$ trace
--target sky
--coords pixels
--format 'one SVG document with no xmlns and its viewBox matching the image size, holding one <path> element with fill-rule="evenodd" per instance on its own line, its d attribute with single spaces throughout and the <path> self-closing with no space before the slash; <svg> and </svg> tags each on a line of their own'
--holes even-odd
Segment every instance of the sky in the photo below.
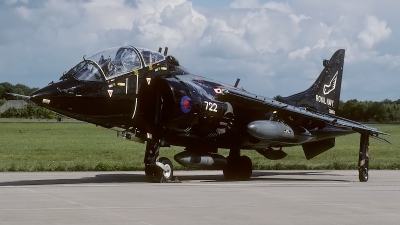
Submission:
<svg viewBox="0 0 400 225">
<path fill-rule="evenodd" d="M 134 45 L 156 50 L 160 47 L 169 47 L 169 53 L 178 59 L 180 63 L 193 74 L 211 78 L 233 85 L 237 78 L 241 79 L 239 86 L 250 92 L 268 97 L 287 96 L 303 91 L 310 87 L 323 69 L 322 63 L 323 59 L 329 59 L 336 50 L 345 49 L 346 53 L 342 85 L 341 99 L 345 101 L 352 99 L 378 101 L 386 99 L 395 100 L 400 99 L 400 14 L 395 9 L 400 9 L 400 0 L 337 0 L 333 1 L 319 0 L 291 0 L 285 1 L 247 0 L 101 0 L 5 0 L 0 2 L 0 82 L 18 83 L 33 87 L 43 87 L 52 81 L 57 81 L 63 73 L 79 63 L 84 55 L 89 56 L 103 49 L 125 45 Z"/>
</svg>

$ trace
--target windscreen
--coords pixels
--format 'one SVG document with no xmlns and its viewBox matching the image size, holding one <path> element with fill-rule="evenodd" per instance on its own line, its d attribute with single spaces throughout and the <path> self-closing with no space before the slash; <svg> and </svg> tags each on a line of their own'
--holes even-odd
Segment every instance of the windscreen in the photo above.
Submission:
<svg viewBox="0 0 400 225">
<path fill-rule="evenodd" d="M 133 47 L 127 46 L 122 47 L 117 47 L 104 50 L 95 54 L 88 59 L 90 59 L 98 63 L 105 75 L 107 79 L 111 79 L 133 71 L 142 68 L 142 64 L 136 52 Z"/>
<path fill-rule="evenodd" d="M 71 69 L 60 78 L 60 80 L 68 79 L 69 78 L 74 77 L 79 80 L 87 81 L 100 82 L 104 81 L 104 77 L 98 67 L 95 63 L 89 60 L 84 60 Z"/>
<path fill-rule="evenodd" d="M 151 50 L 145 48 L 137 47 L 138 51 L 141 53 L 145 63 L 145 66 L 148 66 L 164 60 L 165 60 L 165 56 L 161 54 L 158 52 Z"/>
<path fill-rule="evenodd" d="M 80 70 L 76 72 L 74 76 L 77 80 L 88 81 L 100 82 L 104 81 L 103 77 L 101 73 L 98 68 L 98 67 L 95 63 L 88 60 L 83 62 L 80 64 L 84 63 L 84 67 L 83 65 Z"/>
</svg>

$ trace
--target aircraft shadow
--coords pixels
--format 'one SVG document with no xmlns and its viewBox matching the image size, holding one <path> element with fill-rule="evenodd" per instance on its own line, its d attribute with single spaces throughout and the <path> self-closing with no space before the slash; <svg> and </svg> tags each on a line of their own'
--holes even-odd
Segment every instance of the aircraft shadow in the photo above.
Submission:
<svg viewBox="0 0 400 225">
<path fill-rule="evenodd" d="M 264 182 L 273 181 L 297 181 L 320 182 L 351 182 L 353 181 L 342 179 L 337 179 L 336 177 L 340 177 L 342 175 L 334 174 L 326 174 L 322 171 L 293 171 L 289 172 L 285 171 L 253 171 L 252 175 L 250 179 L 243 182 L 266 181 Z M 198 180 L 201 182 L 236 182 L 234 181 L 225 179 L 221 171 L 221 175 L 189 175 L 179 176 L 179 181 L 193 181 Z M 300 176 L 297 178 L 292 176 Z M 314 177 L 319 174 L 319 177 Z M 332 179 L 333 175 L 334 177 L 336 178 Z M 322 179 L 321 177 L 327 177 Z M 303 178 L 306 176 L 308 178 Z M 284 177 L 289 176 L 291 177 Z"/>
<path fill-rule="evenodd" d="M 289 171 L 291 172 L 285 171 L 253 171 L 252 177 L 251 180 L 282 181 L 300 181 L 319 182 L 323 181 L 324 182 L 352 182 L 351 180 L 341 179 L 337 179 L 340 177 L 344 175 L 334 174 L 330 174 L 326 173 L 323 171 Z M 287 176 L 299 176 L 298 178 L 294 177 L 284 177 Z M 281 177 L 276 177 L 276 176 L 280 176 Z M 318 176 L 318 178 L 316 177 L 314 176 Z"/>
<path fill-rule="evenodd" d="M 93 177 L 89 177 L 65 179 L 54 179 L 32 180 L 11 181 L 9 182 L 0 182 L 0 186 L 19 186 L 42 185 L 64 185 L 83 184 L 87 184 L 91 183 L 96 184 L 104 184 L 121 183 L 144 182 L 148 182 L 147 176 L 139 174 L 100 174 Z"/>
<path fill-rule="evenodd" d="M 53 179 L 31 180 L 25 180 L 5 182 L 0 182 L 0 186 L 13 186 L 58 185 L 90 184 L 101 184 L 124 183 L 147 183 L 151 180 L 143 174 L 99 174 L 93 177 L 89 177 L 65 179 Z M 266 181 L 264 182 L 275 181 L 311 182 L 353 182 L 349 180 L 337 179 L 340 175 L 336 174 L 326 174 L 322 171 L 295 171 L 288 172 L 284 171 L 280 172 L 272 171 L 253 171 L 252 177 L 248 180 L 242 182 Z M 221 171 L 221 174 L 205 175 L 180 175 L 177 177 L 178 181 L 183 182 L 198 181 L 203 183 L 220 182 L 235 182 L 237 181 L 226 180 Z M 300 178 L 293 177 L 297 175 Z M 315 175 L 319 175 L 319 177 L 314 177 Z M 335 178 L 331 179 L 333 175 Z M 327 177 L 322 179 L 321 177 Z M 289 176 L 291 177 L 284 177 Z"/>
</svg>

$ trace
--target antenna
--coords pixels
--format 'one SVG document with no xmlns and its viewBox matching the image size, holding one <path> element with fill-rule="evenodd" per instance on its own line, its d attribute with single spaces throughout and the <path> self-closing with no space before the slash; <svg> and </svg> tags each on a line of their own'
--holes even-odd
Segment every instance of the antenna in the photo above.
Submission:
<svg viewBox="0 0 400 225">
<path fill-rule="evenodd" d="M 159 47 L 159 48 L 158 52 L 161 53 L 162 51 L 162 47 Z"/>
<path fill-rule="evenodd" d="M 164 56 L 167 56 L 168 51 L 168 47 L 165 47 L 164 52 Z"/>
<path fill-rule="evenodd" d="M 234 86 L 235 87 L 237 87 L 240 81 L 240 79 L 238 77 Z"/>
</svg>

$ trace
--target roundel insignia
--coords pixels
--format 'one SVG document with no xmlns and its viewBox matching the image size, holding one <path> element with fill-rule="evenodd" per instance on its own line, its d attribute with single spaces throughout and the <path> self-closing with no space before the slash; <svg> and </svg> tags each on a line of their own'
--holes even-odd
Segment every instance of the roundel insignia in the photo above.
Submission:
<svg viewBox="0 0 400 225">
<path fill-rule="evenodd" d="M 182 96 L 181 103 L 181 110 L 185 113 L 186 113 L 190 112 L 191 108 L 190 99 L 188 96 L 184 96 L 183 98 Z"/>
</svg>

